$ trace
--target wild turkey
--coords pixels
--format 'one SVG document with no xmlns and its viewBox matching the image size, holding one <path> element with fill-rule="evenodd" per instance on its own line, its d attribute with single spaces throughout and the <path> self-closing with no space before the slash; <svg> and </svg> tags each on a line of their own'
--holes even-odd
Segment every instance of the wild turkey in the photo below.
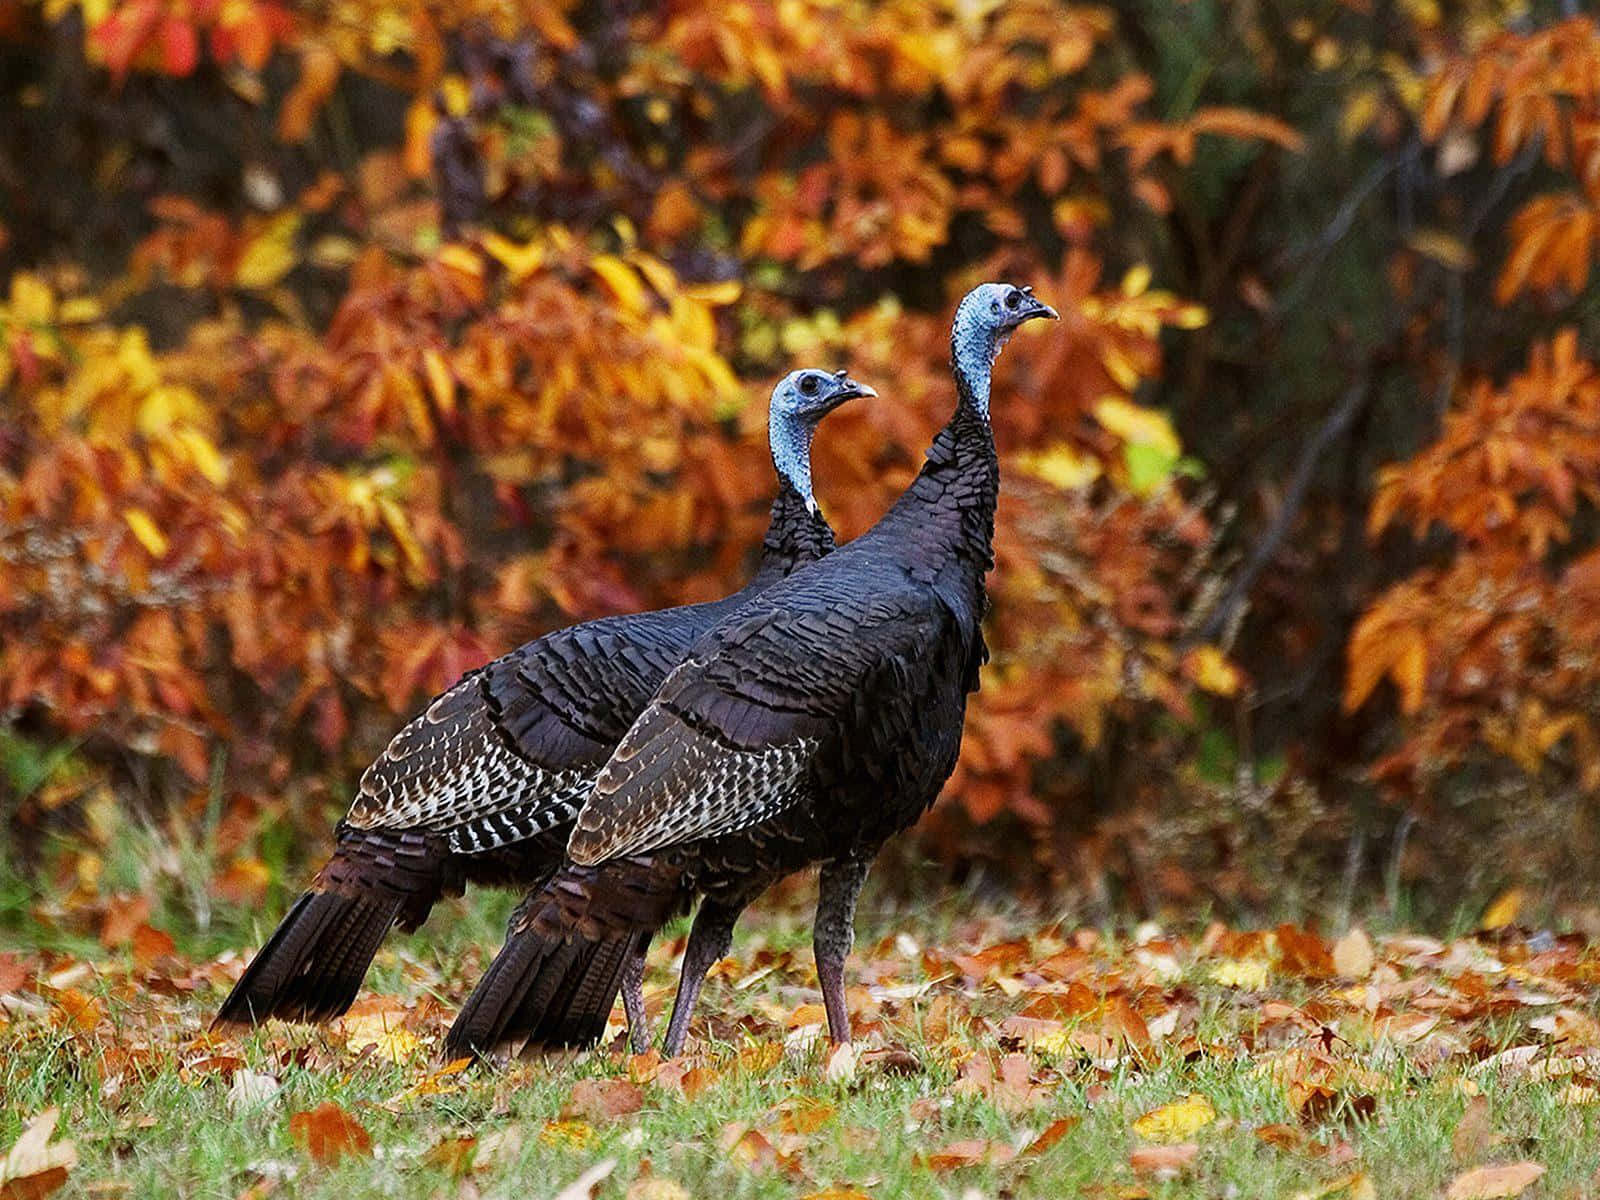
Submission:
<svg viewBox="0 0 1600 1200">
<path fill-rule="evenodd" d="M 959 403 L 910 488 L 867 534 L 768 590 L 699 641 L 620 742 L 578 817 L 565 866 L 523 906 L 506 944 L 457 1017 L 445 1044 L 451 1058 L 525 1036 L 531 1045 L 580 1043 L 603 1027 L 619 986 L 619 964 L 697 895 L 702 899 L 690 934 L 665 1051 L 679 1053 L 705 972 L 727 952 L 737 915 L 776 879 L 803 866 L 822 864 L 813 943 L 831 1036 L 850 1040 L 842 968 L 853 939 L 853 910 L 869 865 L 886 838 L 911 824 L 932 802 L 955 766 L 969 694 L 987 654 L 981 631 L 999 477 L 988 408 L 992 362 L 1017 325 L 1056 313 L 1024 288 L 987 283 L 969 293 L 957 310 L 951 341 Z"/>
<path fill-rule="evenodd" d="M 466 883 L 534 886 L 559 866 L 575 818 L 602 764 L 664 679 L 700 635 L 774 582 L 834 549 L 833 533 L 818 511 L 811 487 L 810 447 L 816 424 L 843 401 L 876 393 L 842 372 L 803 369 L 784 377 L 771 394 L 769 440 L 779 485 L 757 572 L 746 588 L 720 601 L 590 621 L 548 634 L 465 676 L 402 730 L 364 774 L 355 804 L 338 827 L 336 851 L 248 967 L 217 1015 L 217 1023 L 251 1023 L 274 1017 L 315 1021 L 342 1014 L 354 1000 L 369 964 L 392 924 L 418 928 L 441 895 L 460 895 Z M 630 987 L 629 1012 L 643 1013 Z"/>
</svg>

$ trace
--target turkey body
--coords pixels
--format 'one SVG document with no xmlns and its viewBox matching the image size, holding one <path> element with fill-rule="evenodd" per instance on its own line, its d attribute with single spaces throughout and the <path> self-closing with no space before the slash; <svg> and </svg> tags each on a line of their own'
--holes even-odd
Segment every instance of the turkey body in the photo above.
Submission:
<svg viewBox="0 0 1600 1200">
<path fill-rule="evenodd" d="M 871 531 L 823 560 L 807 565 L 724 620 L 696 644 L 620 742 L 578 817 L 565 864 L 520 910 L 507 943 L 451 1027 L 446 1053 L 479 1053 L 511 1037 L 558 1045 L 602 1024 L 616 994 L 606 981 L 606 962 L 700 898 L 665 1050 L 678 1053 L 704 972 L 726 952 L 738 913 L 779 877 L 814 863 L 822 866 L 814 941 L 830 1029 L 837 1040 L 849 1040 L 842 981 L 857 897 L 868 866 L 886 839 L 915 821 L 936 797 L 957 761 L 967 701 L 986 653 L 981 629 L 999 470 L 987 416 L 988 369 L 1008 324 L 955 345 L 960 402 L 913 484 Z M 1035 316 L 1055 314 L 1018 288 Z"/>
<path fill-rule="evenodd" d="M 249 1023 L 272 1017 L 315 1021 L 335 1016 L 348 1009 L 377 950 L 392 925 L 416 929 L 443 895 L 459 895 L 467 884 L 537 887 L 560 865 L 574 820 L 613 749 L 671 671 L 701 635 L 794 570 L 832 551 L 834 537 L 809 494 L 810 427 L 845 398 L 873 393 L 841 373 L 795 372 L 784 383 L 816 375 L 800 416 L 781 415 L 775 390 L 772 441 L 780 482 L 756 575 L 746 587 L 722 600 L 647 613 L 613 616 L 552 632 L 467 675 L 402 730 L 363 775 L 356 801 L 336 831 L 336 851 L 246 970 L 218 1013 L 218 1023 Z"/>
</svg>

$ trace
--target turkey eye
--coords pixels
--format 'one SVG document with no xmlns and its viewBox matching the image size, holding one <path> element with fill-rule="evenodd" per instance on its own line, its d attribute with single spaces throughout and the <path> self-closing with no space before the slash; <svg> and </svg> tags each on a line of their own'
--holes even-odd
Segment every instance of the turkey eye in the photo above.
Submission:
<svg viewBox="0 0 1600 1200">
<path fill-rule="evenodd" d="M 800 386 L 801 392 L 806 395 L 814 395 L 818 389 L 818 383 L 816 377 L 807 375 L 801 379 Z"/>
<path fill-rule="evenodd" d="M 1019 305 L 1020 301 L 1020 297 L 1017 292 L 1013 291 L 1008 293 L 1005 299 L 1005 304 L 1008 309 L 1016 309 Z"/>
</svg>

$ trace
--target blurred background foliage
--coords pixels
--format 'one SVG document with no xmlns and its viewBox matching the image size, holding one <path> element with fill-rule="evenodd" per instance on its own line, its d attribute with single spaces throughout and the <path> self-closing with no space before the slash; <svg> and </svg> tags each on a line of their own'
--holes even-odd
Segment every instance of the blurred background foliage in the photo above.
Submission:
<svg viewBox="0 0 1600 1200">
<path fill-rule="evenodd" d="M 995 418 L 1004 471 L 988 667 L 955 781 L 900 860 L 1100 914 L 1454 903 L 1525 879 L 1591 922 L 1600 768 L 1600 380 L 1593 365 L 1600 182 L 1600 29 L 1560 5 L 1495 0 L 1318 0 L 1304 4 L 793 0 L 595 4 L 545 0 L 0 0 L 0 837 L 0 919 L 131 930 L 155 903 L 186 924 L 280 903 L 328 841 L 357 774 L 405 718 L 462 672 L 548 628 L 608 612 L 716 597 L 745 578 L 773 484 L 764 444 L 765 391 L 791 365 L 847 366 L 883 394 L 832 417 L 817 441 L 818 494 L 843 536 L 860 533 L 907 482 L 951 403 L 946 330 L 954 300 L 984 277 L 1030 281 L 1066 318 L 1003 357 Z"/>
</svg>

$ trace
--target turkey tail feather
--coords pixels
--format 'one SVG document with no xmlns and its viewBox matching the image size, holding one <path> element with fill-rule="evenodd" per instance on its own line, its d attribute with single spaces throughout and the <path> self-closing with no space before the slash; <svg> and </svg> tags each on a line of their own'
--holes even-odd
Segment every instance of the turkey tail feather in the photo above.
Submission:
<svg viewBox="0 0 1600 1200">
<path fill-rule="evenodd" d="M 301 896 L 254 958 L 219 1010 L 214 1025 L 257 1024 L 270 1018 L 314 1022 L 335 1018 L 348 1010 L 384 937 L 397 921 L 411 929 L 420 924 L 447 886 L 444 856 L 421 834 L 342 830 L 339 848 L 319 874 L 312 889 Z"/>
</svg>

